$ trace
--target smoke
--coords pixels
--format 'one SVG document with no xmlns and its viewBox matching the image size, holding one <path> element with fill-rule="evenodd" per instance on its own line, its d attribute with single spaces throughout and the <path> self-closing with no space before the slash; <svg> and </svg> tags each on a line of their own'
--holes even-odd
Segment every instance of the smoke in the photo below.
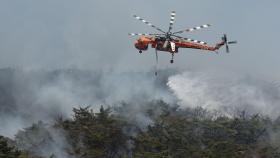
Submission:
<svg viewBox="0 0 280 158">
<path fill-rule="evenodd" d="M 118 105 L 123 101 L 129 103 L 133 103 L 134 107 L 127 108 L 126 114 L 128 118 L 134 118 L 135 123 L 142 127 L 151 123 L 151 120 L 142 113 L 146 110 L 143 106 L 149 101 L 156 100 L 162 100 L 168 103 L 176 103 L 182 107 L 195 107 L 199 106 L 211 110 L 217 110 L 232 116 L 235 110 L 245 110 L 250 113 L 260 113 L 275 118 L 279 116 L 280 89 L 277 82 L 270 83 L 264 80 L 253 77 L 243 76 L 227 73 L 223 73 L 219 75 L 210 71 L 202 72 L 198 70 L 181 72 L 170 70 L 163 70 L 159 72 L 159 76 L 156 78 L 152 72 L 126 72 L 122 73 L 90 71 L 86 70 L 70 69 L 50 71 L 38 70 L 40 71 L 32 71 L 8 69 L 1 69 L 0 74 L 0 91 L 1 95 L 0 100 L 1 104 L 0 109 L 1 126 L 0 130 L 0 134 L 12 138 L 17 131 L 40 120 L 50 122 L 58 116 L 71 117 L 73 107 L 82 106 L 89 106 L 96 110 L 102 105 Z"/>
<path fill-rule="evenodd" d="M 1 104 L 0 109 L 0 134 L 10 138 L 15 138 L 18 146 L 22 149 L 30 151 L 34 151 L 34 154 L 42 156 L 49 156 L 53 154 L 59 157 L 69 157 L 65 151 L 69 146 L 66 139 L 65 141 L 63 132 L 47 127 L 42 124 L 38 124 L 38 129 L 33 132 L 18 132 L 30 126 L 35 122 L 42 121 L 51 124 L 59 116 L 66 118 L 72 117 L 72 111 L 73 107 L 82 106 L 90 106 L 94 110 L 98 110 L 101 105 L 115 105 L 124 102 L 132 103 L 133 107 L 129 107 L 125 113 L 128 118 L 134 118 L 131 122 L 137 124 L 137 126 L 143 128 L 152 123 L 148 116 L 144 115 L 145 110 L 142 108 L 145 102 L 162 99 L 166 102 L 174 102 L 172 95 L 166 85 L 167 78 L 173 73 L 167 70 L 160 72 L 161 76 L 156 79 L 153 72 L 128 72 L 124 73 L 108 72 L 103 72 L 73 69 L 53 70 L 48 71 L 44 70 L 26 70 L 8 69 L 0 69 L 0 100 Z M 29 138 L 33 140 L 26 140 Z M 29 134 L 27 137 L 25 134 Z"/>
<path fill-rule="evenodd" d="M 253 77 L 226 73 L 217 74 L 209 71 L 189 70 L 184 72 L 180 72 L 172 70 L 161 70 L 156 78 L 153 72 L 122 72 L 124 73 L 94 71 L 74 69 L 54 70 L 55 71 L 37 70 L 29 71 L 25 70 L 5 69 L 0 69 L 0 100 L 1 104 L 0 109 L 0 134 L 12 138 L 18 131 L 23 129 L 40 120 L 50 124 L 56 116 L 71 117 L 73 107 L 82 106 L 91 106 L 94 110 L 98 110 L 101 105 L 108 106 L 114 106 L 121 105 L 123 101 L 132 107 L 126 107 L 124 111 L 118 111 L 129 121 L 143 129 L 154 122 L 146 113 L 150 106 L 147 102 L 155 100 L 161 100 L 172 105 L 177 104 L 182 108 L 196 107 L 199 106 L 211 111 L 215 110 L 220 111 L 225 115 L 232 116 L 236 110 L 244 110 L 250 113 L 257 113 L 268 115 L 272 118 L 277 118 L 280 114 L 279 109 L 280 93 L 280 89 L 277 82 L 271 82 Z M 57 140 L 57 142 L 50 141 L 48 144 L 60 144 L 62 148 L 67 148 L 68 144 L 65 140 L 52 138 L 58 135 L 63 136 L 63 132 L 58 132 L 48 128 L 46 131 L 51 136 L 51 140 Z M 51 153 L 59 153 L 55 149 L 44 147 L 39 149 L 48 153 L 38 153 L 44 155 Z M 126 131 L 129 135 L 133 135 L 137 132 L 133 131 Z M 277 132 L 274 137 L 278 137 Z M 160 114 L 160 111 L 154 112 Z"/>
<path fill-rule="evenodd" d="M 53 155 L 54 156 L 60 158 L 69 158 L 73 157 L 67 152 L 71 151 L 71 148 L 66 139 L 63 131 L 60 129 L 55 128 L 47 125 L 40 121 L 36 124 L 34 124 L 30 127 L 22 131 L 19 131 L 16 136 L 15 140 L 18 148 L 31 152 L 34 155 L 39 155 L 45 157 L 49 157 Z"/>
<path fill-rule="evenodd" d="M 279 104 L 280 102 L 280 88 L 273 83 L 266 81 L 262 79 L 258 79 L 254 77 L 237 75 L 236 74 L 224 73 L 220 75 L 216 73 L 208 72 L 195 72 L 190 71 L 182 73 L 170 77 L 167 84 L 178 99 L 178 104 L 184 107 L 193 107 L 200 106 L 206 109 L 211 110 L 217 110 L 222 112 L 227 115 L 232 116 L 235 110 L 244 110 L 250 113 L 257 113 L 265 115 L 268 115 L 272 118 L 277 118 L 280 114 Z"/>
<path fill-rule="evenodd" d="M 73 107 L 82 106 L 90 106 L 95 110 L 99 109 L 100 105 L 114 105 L 124 101 L 133 103 L 139 107 L 130 108 L 133 114 L 138 112 L 141 108 L 142 103 L 152 100 L 163 100 L 166 102 L 173 102 L 173 97 L 166 85 L 167 78 L 171 75 L 172 72 L 167 70 L 161 73 L 161 78 L 155 78 L 154 73 L 129 72 L 124 73 L 106 72 L 101 72 L 73 69 L 49 71 L 32 71 L 8 69 L 0 69 L 0 91 L 2 94 L 0 97 L 1 104 L 0 109 L 1 123 L 0 134 L 12 138 L 18 130 L 30 125 L 35 122 L 42 120 L 45 122 L 50 122 L 58 116 L 71 117 Z M 139 114 L 140 123 L 143 117 Z"/>
</svg>

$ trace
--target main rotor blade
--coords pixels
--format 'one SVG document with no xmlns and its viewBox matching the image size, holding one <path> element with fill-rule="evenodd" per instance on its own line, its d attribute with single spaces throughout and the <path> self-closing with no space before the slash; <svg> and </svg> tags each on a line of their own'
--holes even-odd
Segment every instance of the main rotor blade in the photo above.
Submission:
<svg viewBox="0 0 280 158">
<path fill-rule="evenodd" d="M 156 35 L 163 35 L 165 34 L 160 34 L 146 33 L 128 33 L 129 36 L 143 36 Z"/>
<path fill-rule="evenodd" d="M 208 44 L 205 42 L 201 41 L 192 39 L 179 36 L 175 35 L 171 35 L 178 38 L 184 40 L 191 42 L 197 43 L 200 44 Z"/>
<path fill-rule="evenodd" d="M 169 32 L 172 30 L 172 27 L 175 21 L 175 17 L 176 15 L 175 11 L 172 11 L 170 15 L 170 21 L 168 33 Z"/>
<path fill-rule="evenodd" d="M 210 24 L 207 24 L 203 25 L 191 28 L 188 29 L 175 32 L 173 34 L 183 33 L 184 31 L 189 32 L 196 31 L 194 30 L 199 30 L 203 28 L 207 28 L 211 26 Z"/>
<path fill-rule="evenodd" d="M 150 26 L 163 33 L 167 33 L 165 32 L 161 29 L 157 27 L 151 23 L 136 15 L 133 15 L 133 17 L 135 17 L 137 19 Z"/>
</svg>

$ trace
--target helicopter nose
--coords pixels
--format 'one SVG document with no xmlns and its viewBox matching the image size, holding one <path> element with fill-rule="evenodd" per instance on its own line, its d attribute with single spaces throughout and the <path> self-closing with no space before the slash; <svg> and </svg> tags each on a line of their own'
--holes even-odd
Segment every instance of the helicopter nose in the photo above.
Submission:
<svg viewBox="0 0 280 158">
<path fill-rule="evenodd" d="M 136 48 L 139 50 L 147 50 L 148 48 L 148 46 L 140 43 L 138 42 L 137 42 L 133 45 L 135 45 L 135 49 Z"/>
</svg>

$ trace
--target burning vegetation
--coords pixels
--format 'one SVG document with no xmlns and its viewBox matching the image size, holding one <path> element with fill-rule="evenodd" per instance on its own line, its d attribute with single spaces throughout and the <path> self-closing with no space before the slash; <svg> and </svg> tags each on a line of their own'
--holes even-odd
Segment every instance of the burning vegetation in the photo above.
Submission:
<svg viewBox="0 0 280 158">
<path fill-rule="evenodd" d="M 280 157 L 279 143 L 280 119 L 272 120 L 268 117 L 257 114 L 249 115 L 244 111 L 236 112 L 233 117 L 229 117 L 217 112 L 216 113 L 208 111 L 202 108 L 190 108 L 182 109 L 175 105 L 170 105 L 162 101 L 146 102 L 143 108 L 143 116 L 151 122 L 146 126 L 141 125 L 136 115 L 128 117 L 125 113 L 131 107 L 133 103 L 122 103 L 117 106 L 104 108 L 102 105 L 98 112 L 94 112 L 90 107 L 80 108 L 73 108 L 73 118 L 61 118 L 63 117 L 54 118 L 54 123 L 50 124 L 46 124 L 40 121 L 27 128 L 18 132 L 13 140 L 8 140 L 2 136 L 0 139 L 0 158 L 53 158 L 57 157 L 90 158 L 111 157 L 109 158 L 126 157 L 149 157 L 153 158 L 170 157 L 190 157 L 197 158 L 206 157 L 210 158 L 229 157 L 235 158 L 252 157 Z M 8 146 L 7 140 L 13 147 Z"/>
</svg>

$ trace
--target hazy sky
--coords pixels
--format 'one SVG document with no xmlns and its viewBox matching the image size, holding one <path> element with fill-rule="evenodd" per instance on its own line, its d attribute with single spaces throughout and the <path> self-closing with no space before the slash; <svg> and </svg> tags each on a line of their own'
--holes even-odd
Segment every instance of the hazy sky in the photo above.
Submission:
<svg viewBox="0 0 280 158">
<path fill-rule="evenodd" d="M 279 30 L 280 23 L 277 16 L 280 15 L 280 1 L 274 0 L 263 1 L 259 0 L 237 0 L 233 1 L 217 0 L 179 0 L 175 1 L 159 0 L 155 1 L 143 0 L 123 0 L 117 1 L 96 0 L 0 0 L 0 67 L 17 67 L 31 69 L 46 69 L 70 67 L 125 71 L 148 71 L 154 67 L 154 50 L 150 49 L 145 53 L 140 55 L 133 45 L 136 37 L 128 37 L 127 32 L 157 32 L 131 16 L 137 14 L 165 30 L 168 28 L 170 10 L 175 10 L 177 14 L 174 29 L 178 30 L 208 23 L 213 24 L 210 28 L 190 33 L 184 33 L 183 36 L 205 41 L 212 45 L 219 41 L 223 33 L 227 33 L 229 38 L 233 40 L 238 40 L 238 45 L 232 45 L 230 54 L 226 54 L 223 47 L 219 55 L 200 50 L 182 49 L 175 57 L 175 64 L 170 66 L 169 62 L 171 55 L 167 53 L 160 53 L 160 66 L 164 68 L 169 67 L 177 67 L 181 68 L 198 67 L 202 69 L 207 69 L 233 71 L 248 74 L 262 75 L 276 80 L 280 78 L 279 69 L 280 65 L 279 42 Z"/>
</svg>

